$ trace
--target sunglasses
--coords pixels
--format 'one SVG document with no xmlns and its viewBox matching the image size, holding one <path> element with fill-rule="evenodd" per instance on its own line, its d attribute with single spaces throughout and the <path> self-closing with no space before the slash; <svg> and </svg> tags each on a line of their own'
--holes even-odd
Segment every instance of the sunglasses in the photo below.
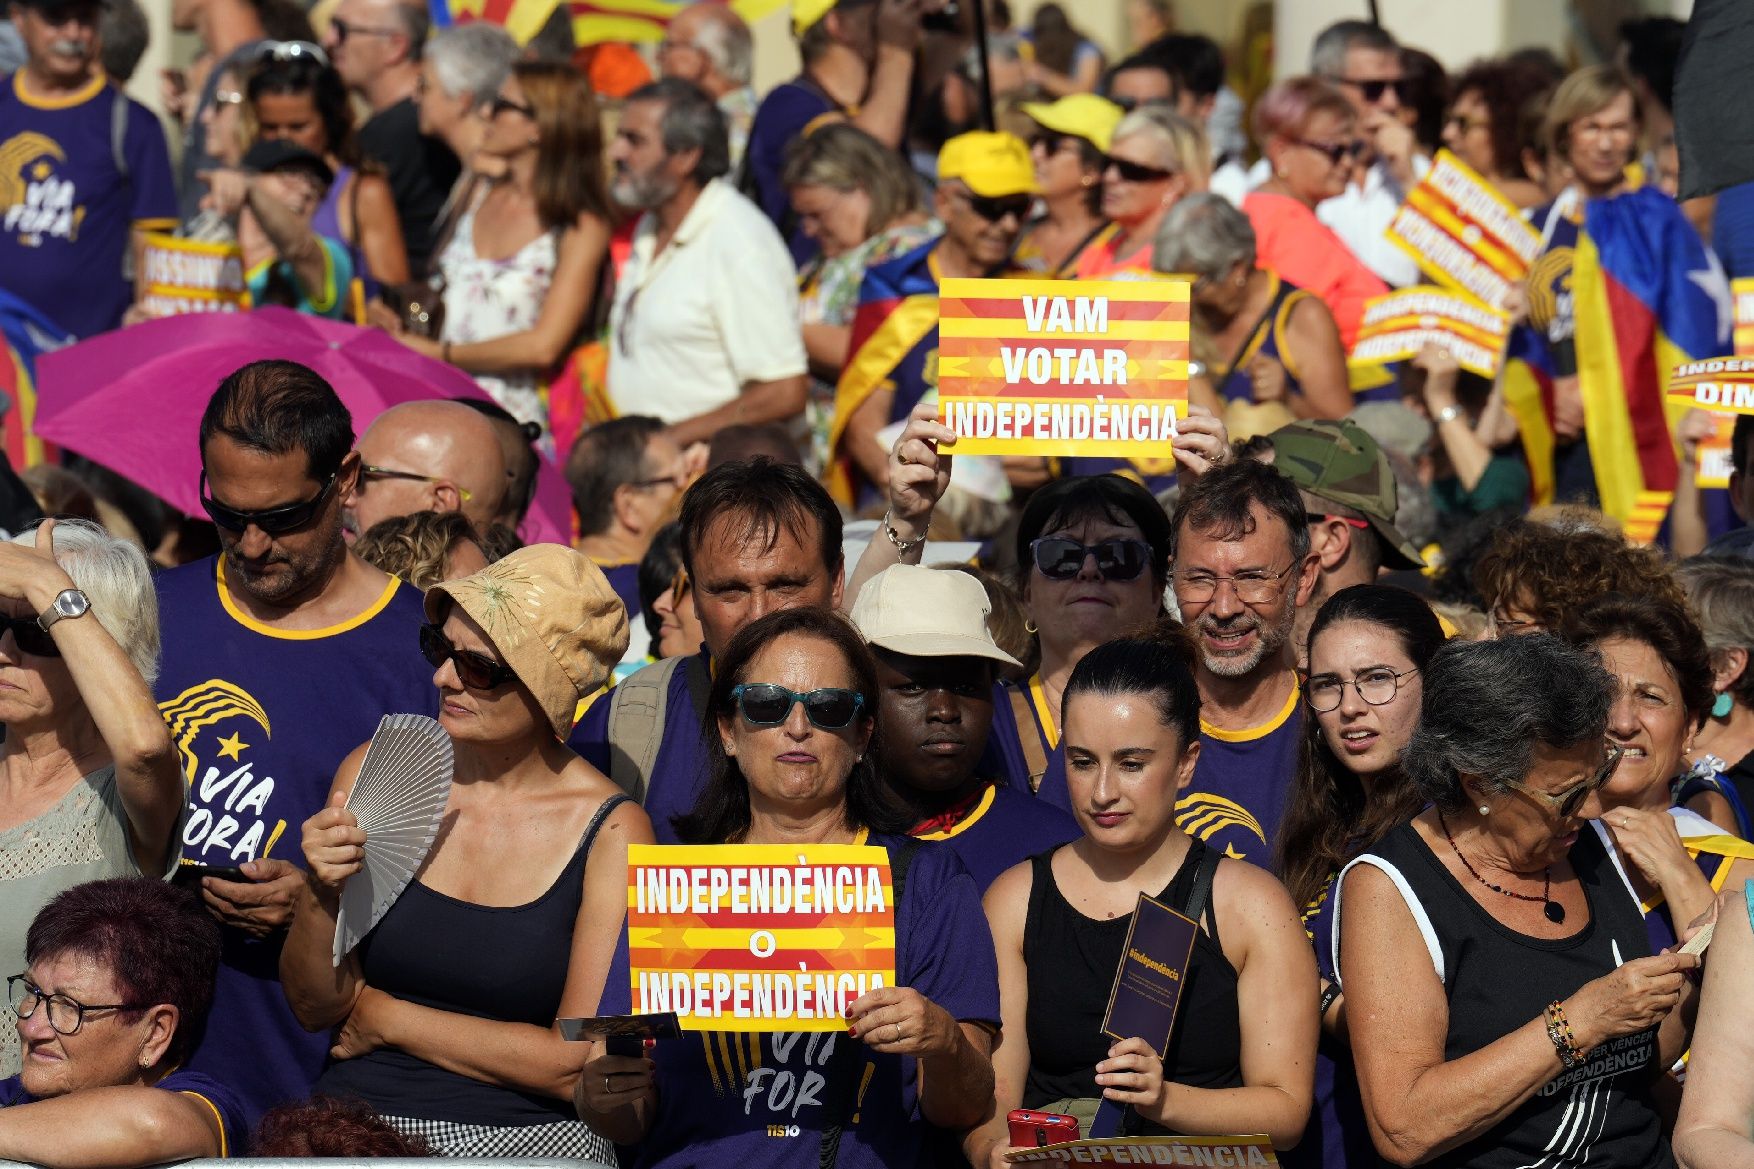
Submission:
<svg viewBox="0 0 1754 1169">
<path fill-rule="evenodd" d="M 368 480 L 375 479 L 398 479 L 429 483 L 451 485 L 458 493 L 460 498 L 465 502 L 473 501 L 473 494 L 466 489 L 443 477 L 426 475 L 415 472 L 404 471 L 362 463 L 360 468 L 362 477 Z"/>
<path fill-rule="evenodd" d="M 328 54 L 318 45 L 312 42 L 300 40 L 285 41 L 268 40 L 260 43 L 257 52 L 257 60 L 271 60 L 282 63 L 303 59 L 314 60 L 320 67 L 327 68 L 331 63 Z M 337 27 L 337 40 L 345 40 L 344 26 L 340 20 L 331 22 Z"/>
<path fill-rule="evenodd" d="M 1392 89 L 1399 103 L 1405 104 L 1408 100 L 1409 84 L 1405 79 L 1381 80 L 1355 80 L 1343 78 L 1335 78 L 1339 83 L 1357 88 L 1366 102 L 1372 105 L 1380 102 L 1385 94 Z"/>
<path fill-rule="evenodd" d="M 1112 156 L 1105 156 L 1103 164 L 1103 174 L 1113 169 L 1123 181 L 1136 183 L 1165 180 L 1174 176 L 1177 172 L 1173 170 L 1153 167 Z"/>
<path fill-rule="evenodd" d="M 1057 132 L 1044 130 L 1033 137 L 1030 142 L 1031 148 L 1039 146 L 1049 155 L 1056 154 L 1072 136 Z"/>
<path fill-rule="evenodd" d="M 1337 165 L 1342 162 L 1356 159 L 1364 149 L 1364 144 L 1360 139 L 1344 143 L 1324 143 L 1300 139 L 1296 143 L 1326 157 L 1330 165 Z"/>
<path fill-rule="evenodd" d="M 802 703 L 809 722 L 818 729 L 834 731 L 846 729 L 864 706 L 864 697 L 856 691 L 843 688 L 821 688 L 803 694 L 775 684 L 759 683 L 740 683 L 731 690 L 731 699 L 747 724 L 758 727 L 779 726 L 788 719 L 795 703 Z"/>
<path fill-rule="evenodd" d="M 32 656 L 57 658 L 61 655 L 50 634 L 42 628 L 37 618 L 0 616 L 0 637 L 8 630 L 12 633 L 17 649 Z"/>
<path fill-rule="evenodd" d="M 490 106 L 491 116 L 496 117 L 505 112 L 515 112 L 528 119 L 534 119 L 534 111 L 532 106 L 525 104 L 521 104 L 503 96 L 496 96 Z"/>
<path fill-rule="evenodd" d="M 1099 576 L 1110 581 L 1130 581 L 1137 578 L 1148 566 L 1151 548 L 1143 541 L 1131 538 L 1112 538 L 1087 546 L 1067 537 L 1040 537 L 1030 543 L 1030 549 L 1036 568 L 1049 580 L 1062 581 L 1074 579 L 1082 569 L 1086 557 L 1094 556 Z"/>
<path fill-rule="evenodd" d="M 981 196 L 971 192 L 958 191 L 973 212 L 986 221 L 996 223 L 1008 216 L 1014 216 L 1020 221 L 1026 220 L 1033 206 L 1033 197 L 1023 194 L 994 197 Z"/>
<path fill-rule="evenodd" d="M 1560 793 L 1552 794 L 1528 788 L 1518 783 L 1507 785 L 1519 793 L 1556 812 L 1561 819 L 1569 818 L 1575 814 L 1589 794 L 1605 785 L 1612 776 L 1623 756 L 1625 750 L 1617 744 L 1608 744 L 1607 757 L 1602 767 L 1592 777 L 1582 780 Z"/>
<path fill-rule="evenodd" d="M 227 531 L 242 532 L 252 525 L 268 536 L 285 534 L 306 526 L 319 514 L 337 482 L 339 471 L 333 473 L 312 499 L 282 507 L 255 511 L 244 511 L 231 508 L 217 502 L 208 495 L 204 469 L 199 481 L 199 499 L 202 507 L 216 526 Z"/>
<path fill-rule="evenodd" d="M 437 670 L 447 661 L 451 662 L 462 684 L 471 690 L 492 691 L 516 679 L 516 673 L 507 665 L 478 652 L 458 649 L 451 644 L 437 625 L 426 623 L 420 627 L 419 643 L 422 656 Z"/>
<path fill-rule="evenodd" d="M 679 567 L 673 577 L 668 590 L 672 607 L 678 607 L 690 589 L 690 579 L 686 569 Z"/>
<path fill-rule="evenodd" d="M 368 26 L 353 24 L 338 17 L 331 17 L 330 24 L 336 43 L 343 43 L 351 36 L 390 36 L 399 35 L 404 30 L 393 28 Z"/>
</svg>

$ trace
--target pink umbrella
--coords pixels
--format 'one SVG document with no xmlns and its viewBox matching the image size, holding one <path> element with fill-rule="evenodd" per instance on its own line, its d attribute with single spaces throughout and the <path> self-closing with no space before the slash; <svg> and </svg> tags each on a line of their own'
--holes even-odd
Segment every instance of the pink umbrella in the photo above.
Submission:
<svg viewBox="0 0 1754 1169">
<path fill-rule="evenodd" d="M 41 357 L 37 364 L 36 434 L 117 472 L 190 515 L 200 515 L 198 424 L 210 396 L 222 380 L 243 365 L 263 359 L 286 359 L 311 367 L 332 386 L 351 413 L 357 434 L 385 409 L 407 401 L 489 397 L 467 373 L 416 353 L 384 333 L 272 306 L 245 313 L 190 314 L 160 319 L 103 334 Z M 571 542 L 571 500 L 562 476 L 551 458 L 543 457 L 534 503 L 520 534 L 530 542 Z"/>
</svg>

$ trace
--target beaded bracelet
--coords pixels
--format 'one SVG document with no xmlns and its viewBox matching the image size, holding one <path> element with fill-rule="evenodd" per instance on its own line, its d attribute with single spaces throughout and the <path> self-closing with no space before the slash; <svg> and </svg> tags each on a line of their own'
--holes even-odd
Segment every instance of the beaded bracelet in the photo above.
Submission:
<svg viewBox="0 0 1754 1169">
<path fill-rule="evenodd" d="M 1548 1035 L 1558 1053 L 1564 1068 L 1569 1070 L 1587 1062 L 1588 1053 L 1578 1046 L 1561 1003 L 1556 1000 L 1544 1008 Z"/>
<path fill-rule="evenodd" d="M 926 532 L 911 540 L 903 540 L 896 531 L 893 525 L 893 515 L 892 510 L 886 512 L 883 518 L 883 525 L 884 531 L 890 543 L 896 548 L 898 559 L 903 555 L 926 542 L 929 532 L 929 524 Z"/>
</svg>

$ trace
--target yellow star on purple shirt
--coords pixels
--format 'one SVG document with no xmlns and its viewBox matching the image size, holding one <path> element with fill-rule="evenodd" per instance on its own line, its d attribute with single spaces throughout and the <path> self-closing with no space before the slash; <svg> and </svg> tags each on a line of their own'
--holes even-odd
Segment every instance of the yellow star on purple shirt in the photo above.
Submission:
<svg viewBox="0 0 1754 1169">
<path fill-rule="evenodd" d="M 241 741 L 241 733 L 235 733 L 229 736 L 219 738 L 219 756 L 236 760 L 241 760 L 241 751 L 250 745 Z"/>
</svg>

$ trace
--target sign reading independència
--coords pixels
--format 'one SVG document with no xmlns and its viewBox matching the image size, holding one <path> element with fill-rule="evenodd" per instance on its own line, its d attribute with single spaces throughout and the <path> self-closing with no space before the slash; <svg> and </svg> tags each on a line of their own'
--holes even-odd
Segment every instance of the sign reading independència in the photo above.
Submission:
<svg viewBox="0 0 1754 1169">
<path fill-rule="evenodd" d="M 674 1012 L 684 1031 L 845 1031 L 845 1009 L 868 991 L 896 984 L 893 888 L 887 851 L 879 847 L 854 845 L 773 846 L 769 845 L 674 846 L 634 845 L 629 847 L 627 923 L 633 1012 L 640 1014 Z"/>
</svg>

